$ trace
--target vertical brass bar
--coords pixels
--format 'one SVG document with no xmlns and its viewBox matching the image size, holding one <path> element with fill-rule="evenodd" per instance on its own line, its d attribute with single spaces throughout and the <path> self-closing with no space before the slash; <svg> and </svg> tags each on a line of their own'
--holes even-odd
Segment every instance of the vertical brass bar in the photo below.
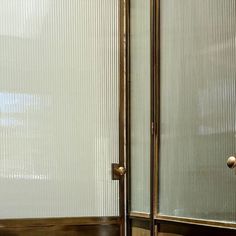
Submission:
<svg viewBox="0 0 236 236">
<path fill-rule="evenodd" d="M 155 26 L 156 30 L 155 34 L 156 36 L 155 45 L 156 43 L 155 52 L 156 63 L 155 70 L 155 74 L 154 79 L 155 83 L 154 88 L 155 86 L 155 119 L 157 126 L 157 130 L 155 138 L 154 148 L 155 152 L 154 161 L 154 170 L 155 174 L 154 183 L 154 215 L 157 215 L 159 210 L 159 161 L 160 139 L 160 108 L 160 103 L 161 99 L 160 94 L 160 85 L 161 81 L 160 74 L 161 70 L 160 66 L 161 62 L 160 56 L 161 46 L 160 33 L 161 35 L 160 28 L 160 13 L 161 15 L 160 8 L 161 0 L 156 0 L 156 5 Z"/>
<path fill-rule="evenodd" d="M 154 208 L 153 204 L 154 198 L 153 199 L 154 193 L 154 147 L 154 139 L 155 133 L 153 127 L 154 129 L 155 119 L 155 112 L 154 106 L 155 102 L 154 95 L 155 94 L 154 87 L 154 72 L 155 60 L 154 56 L 155 40 L 155 32 L 154 21 L 155 9 L 154 11 L 155 4 L 155 0 L 150 0 L 150 27 L 151 31 L 150 36 L 150 43 L 151 47 L 150 50 L 151 50 L 150 54 L 151 58 L 150 60 L 151 64 L 150 63 L 151 79 L 151 94 L 150 92 L 151 98 L 150 97 L 151 105 L 150 127 L 151 131 L 151 144 L 150 151 L 151 149 L 150 158 L 150 236 L 154 236 Z"/>
<path fill-rule="evenodd" d="M 120 0 L 119 15 L 119 26 L 120 36 L 119 40 L 120 58 L 120 63 L 119 67 L 120 75 L 120 86 L 119 116 L 119 164 L 126 167 L 126 108 L 127 110 L 126 101 L 126 7 L 126 0 Z M 119 188 L 120 204 L 121 229 L 120 232 L 121 236 L 125 235 L 126 210 L 125 198 L 126 194 L 125 185 L 126 187 L 125 180 L 125 175 L 120 180 Z"/>
<path fill-rule="evenodd" d="M 160 19 L 160 0 L 151 0 L 151 89 L 151 99 L 152 113 L 151 118 L 153 123 L 155 127 L 152 137 L 151 144 L 151 200 L 151 236 L 155 235 L 156 231 L 155 222 L 155 216 L 157 212 L 158 206 L 158 160 L 160 132 L 159 133 L 160 127 L 160 68 L 160 22 L 159 17 Z"/>
<path fill-rule="evenodd" d="M 126 185 L 127 199 L 126 203 L 127 205 L 127 209 L 126 213 L 128 218 L 127 219 L 127 235 L 131 235 L 132 231 L 132 227 L 131 220 L 129 217 L 129 215 L 131 211 L 131 127 L 130 123 L 131 119 L 131 110 L 130 105 L 131 107 L 130 89 L 131 91 L 130 84 L 130 34 L 130 1 L 132 0 L 126 0 L 126 66 L 127 64 L 126 71 L 127 90 L 126 88 L 127 95 L 126 93 L 127 105 L 127 146 L 127 166 Z"/>
</svg>

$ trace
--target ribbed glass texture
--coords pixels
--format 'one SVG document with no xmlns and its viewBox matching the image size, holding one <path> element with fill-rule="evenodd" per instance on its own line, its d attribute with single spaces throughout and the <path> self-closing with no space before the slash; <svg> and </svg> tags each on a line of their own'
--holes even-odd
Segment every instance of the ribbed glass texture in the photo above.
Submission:
<svg viewBox="0 0 236 236">
<path fill-rule="evenodd" d="M 236 176 L 233 170 L 229 169 L 226 164 L 228 157 L 236 153 L 236 74 L 235 70 L 236 60 L 236 30 L 235 26 L 236 18 L 236 2 L 232 0 L 161 0 L 161 113 L 160 164 L 160 213 L 166 215 L 232 222 L 236 222 Z"/>
<path fill-rule="evenodd" d="M 130 0 L 130 27 L 131 33 L 130 37 L 131 55 L 130 73 L 131 87 L 131 210 L 133 211 L 149 213 L 150 205 L 149 197 L 150 195 L 150 67 L 150 1 L 144 0 Z"/>
<path fill-rule="evenodd" d="M 87 216 L 114 216 L 119 214 L 119 201 L 118 182 L 111 180 L 111 162 L 118 162 L 119 146 L 118 132 L 119 86 L 119 34 L 118 29 L 119 13 L 119 0 L 0 0 L 0 141 L 0 218 L 72 217 Z"/>
</svg>

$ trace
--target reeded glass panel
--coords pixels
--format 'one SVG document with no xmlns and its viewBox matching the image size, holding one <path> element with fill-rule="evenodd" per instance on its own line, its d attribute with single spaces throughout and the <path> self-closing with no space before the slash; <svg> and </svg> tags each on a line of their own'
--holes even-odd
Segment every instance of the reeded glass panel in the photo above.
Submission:
<svg viewBox="0 0 236 236">
<path fill-rule="evenodd" d="M 119 214 L 118 196 L 118 182 L 111 180 L 111 162 L 118 162 L 118 140 L 119 48 L 118 18 L 119 0 L 0 0 L 0 140 L 0 218 L 68 217 L 89 216 L 114 216 Z"/>
<path fill-rule="evenodd" d="M 235 25 L 236 19 L 236 0 L 161 0 L 161 7 L 161 132 L 160 155 L 160 213 L 166 215 L 235 222 L 236 218 L 236 174 L 226 166 L 228 156 L 236 154 L 236 69 L 236 29 Z"/>
<path fill-rule="evenodd" d="M 131 184 L 131 210 L 141 212 L 149 212 L 150 180 L 150 1 L 144 0 L 130 0 L 130 7 L 131 5 L 130 13 L 131 33 L 130 37 L 131 55 L 131 66 L 130 70 L 131 78 L 131 128 Z"/>
</svg>

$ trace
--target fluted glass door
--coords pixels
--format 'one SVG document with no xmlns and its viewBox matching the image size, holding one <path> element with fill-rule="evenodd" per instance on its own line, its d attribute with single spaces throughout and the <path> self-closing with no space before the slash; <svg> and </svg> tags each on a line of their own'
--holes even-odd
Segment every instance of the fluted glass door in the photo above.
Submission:
<svg viewBox="0 0 236 236">
<path fill-rule="evenodd" d="M 112 181 L 111 174 L 111 163 L 119 163 L 119 4 L 120 0 L 0 0 L 0 190 L 0 219 L 16 218 L 68 217 L 95 216 L 119 216 L 119 181 Z"/>
<path fill-rule="evenodd" d="M 160 89 L 161 93 L 160 124 L 159 197 L 159 214 L 178 217 L 220 221 L 236 223 L 236 176 L 233 170 L 227 168 L 227 158 L 236 154 L 236 31 L 236 2 L 232 0 L 161 0 L 160 33 L 161 48 Z"/>
</svg>

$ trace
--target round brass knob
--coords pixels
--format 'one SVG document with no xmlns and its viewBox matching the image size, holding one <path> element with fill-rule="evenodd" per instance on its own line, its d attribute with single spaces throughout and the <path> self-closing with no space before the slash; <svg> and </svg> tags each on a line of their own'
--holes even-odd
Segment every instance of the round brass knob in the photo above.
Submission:
<svg viewBox="0 0 236 236">
<path fill-rule="evenodd" d="M 230 156 L 227 161 L 227 166 L 230 168 L 234 168 L 236 165 L 236 157 L 232 156 Z"/>
<path fill-rule="evenodd" d="M 124 176 L 126 172 L 126 168 L 122 166 L 117 167 L 119 168 L 115 168 L 115 170 L 116 174 L 120 176 Z"/>
</svg>

